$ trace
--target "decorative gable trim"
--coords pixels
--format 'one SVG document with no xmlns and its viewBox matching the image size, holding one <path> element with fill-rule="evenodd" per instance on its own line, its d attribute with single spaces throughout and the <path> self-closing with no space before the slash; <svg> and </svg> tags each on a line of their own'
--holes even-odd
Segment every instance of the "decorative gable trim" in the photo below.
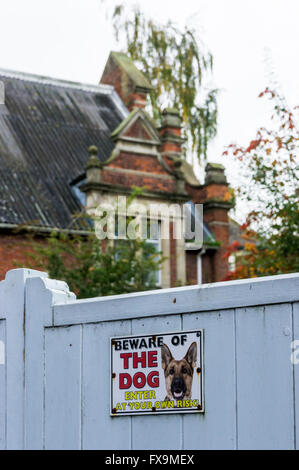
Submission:
<svg viewBox="0 0 299 470">
<path fill-rule="evenodd" d="M 117 141 L 123 141 L 141 143 L 146 145 L 157 146 L 161 144 L 160 136 L 155 126 L 150 117 L 144 110 L 140 109 L 134 109 L 127 117 L 117 128 L 111 135 L 112 140 Z M 143 138 L 139 136 L 130 136 L 126 135 L 130 130 L 139 120 L 144 129 L 146 134 L 151 138 L 149 139 Z"/>
</svg>

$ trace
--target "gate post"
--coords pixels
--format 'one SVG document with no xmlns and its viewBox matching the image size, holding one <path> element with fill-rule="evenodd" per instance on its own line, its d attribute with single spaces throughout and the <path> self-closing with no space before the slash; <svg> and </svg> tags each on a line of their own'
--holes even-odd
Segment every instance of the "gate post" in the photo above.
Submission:
<svg viewBox="0 0 299 470">
<path fill-rule="evenodd" d="M 0 414 L 2 419 L 0 425 L 0 448 L 20 450 L 24 448 L 24 372 L 25 368 L 24 361 L 24 334 L 25 312 L 25 287 L 26 279 L 37 276 L 42 277 L 46 277 L 47 275 L 38 271 L 26 269 L 16 269 L 7 272 L 5 279 L 0 282 L 0 320 L 2 324 L 2 335 L 1 339 L 4 352 L 0 366 L 0 374 L 1 378 L 0 391 Z"/>
<path fill-rule="evenodd" d="M 41 276 L 38 278 L 27 279 L 25 293 L 25 306 L 26 315 L 25 328 L 25 362 L 26 366 L 25 373 L 25 449 L 36 450 L 44 449 L 44 383 L 45 361 L 45 328 L 53 326 L 53 306 L 57 303 L 63 304 L 76 299 L 76 295 L 70 292 L 68 286 L 65 282 L 53 280 Z"/>
</svg>

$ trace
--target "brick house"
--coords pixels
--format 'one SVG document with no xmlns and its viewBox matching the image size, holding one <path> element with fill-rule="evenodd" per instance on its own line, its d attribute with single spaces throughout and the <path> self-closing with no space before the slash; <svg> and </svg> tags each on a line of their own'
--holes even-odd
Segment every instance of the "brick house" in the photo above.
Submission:
<svg viewBox="0 0 299 470">
<path fill-rule="evenodd" d="M 100 84 L 96 86 L 75 83 L 14 72 L 0 71 L 0 80 L 5 84 L 5 104 L 0 106 L 0 280 L 4 277 L 6 271 L 14 267 L 13 261 L 23 262 L 24 256 L 22 241 L 26 232 L 31 231 L 38 237 L 51 232 L 54 228 L 71 233 L 86 234 L 86 227 L 77 215 L 85 208 L 91 214 L 95 207 L 104 201 L 114 202 L 118 196 L 130 194 L 132 186 L 146 188 L 139 198 L 144 203 L 155 202 L 165 207 L 172 203 L 181 206 L 187 202 L 202 203 L 204 207 L 204 245 L 196 249 L 189 243 L 173 237 L 175 217 L 169 225 L 170 239 L 161 239 L 157 241 L 165 257 L 158 282 L 161 287 L 222 281 L 228 273 L 228 262 L 223 256 L 230 241 L 229 212 L 233 205 L 223 166 L 207 163 L 205 180 L 202 185 L 196 177 L 191 166 L 182 158 L 181 120 L 177 110 L 164 109 L 161 124 L 158 128 L 145 111 L 146 98 L 152 86 L 125 54 L 112 52 L 106 65 Z M 14 231 L 21 226 L 22 231 Z"/>
</svg>

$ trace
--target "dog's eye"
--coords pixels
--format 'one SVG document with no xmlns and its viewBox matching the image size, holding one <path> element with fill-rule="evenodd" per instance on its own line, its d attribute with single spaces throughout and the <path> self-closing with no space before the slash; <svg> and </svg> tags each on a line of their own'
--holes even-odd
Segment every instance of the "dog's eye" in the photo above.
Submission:
<svg viewBox="0 0 299 470">
<path fill-rule="evenodd" d="M 173 368 L 171 368 L 169 372 L 170 375 L 174 375 L 174 371 L 175 372 Z"/>
<path fill-rule="evenodd" d="M 185 374 L 187 373 L 187 369 L 184 367 L 182 367 L 182 373 Z"/>
</svg>

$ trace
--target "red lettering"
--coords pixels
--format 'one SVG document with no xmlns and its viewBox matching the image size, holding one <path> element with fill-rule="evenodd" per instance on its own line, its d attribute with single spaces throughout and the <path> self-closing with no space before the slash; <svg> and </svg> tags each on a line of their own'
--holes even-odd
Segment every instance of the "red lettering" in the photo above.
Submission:
<svg viewBox="0 0 299 470">
<path fill-rule="evenodd" d="M 130 375 L 126 373 L 121 373 L 119 376 L 119 388 L 122 389 L 127 389 L 131 387 L 132 383 L 132 379 Z"/>
<path fill-rule="evenodd" d="M 124 369 L 128 369 L 129 367 L 129 358 L 133 357 L 132 356 L 132 353 L 122 353 L 121 355 L 120 353 L 120 358 L 124 360 Z"/>
<path fill-rule="evenodd" d="M 148 354 L 148 367 L 157 367 L 158 363 L 157 362 L 157 351 L 149 351 Z"/>
<path fill-rule="evenodd" d="M 138 367 L 139 362 L 141 364 L 141 368 L 145 368 L 146 366 L 146 352 L 142 352 L 140 357 L 139 358 L 138 353 L 134 352 L 133 355 L 133 368 L 135 369 L 139 368 Z"/>
<path fill-rule="evenodd" d="M 150 387 L 155 388 L 159 387 L 159 372 L 157 371 L 154 371 L 150 372 L 147 378 L 147 382 L 149 386 Z"/>
<path fill-rule="evenodd" d="M 143 388 L 145 386 L 146 382 L 146 377 L 144 373 L 140 372 L 139 372 L 135 374 L 133 378 L 133 385 L 137 388 Z"/>
</svg>

